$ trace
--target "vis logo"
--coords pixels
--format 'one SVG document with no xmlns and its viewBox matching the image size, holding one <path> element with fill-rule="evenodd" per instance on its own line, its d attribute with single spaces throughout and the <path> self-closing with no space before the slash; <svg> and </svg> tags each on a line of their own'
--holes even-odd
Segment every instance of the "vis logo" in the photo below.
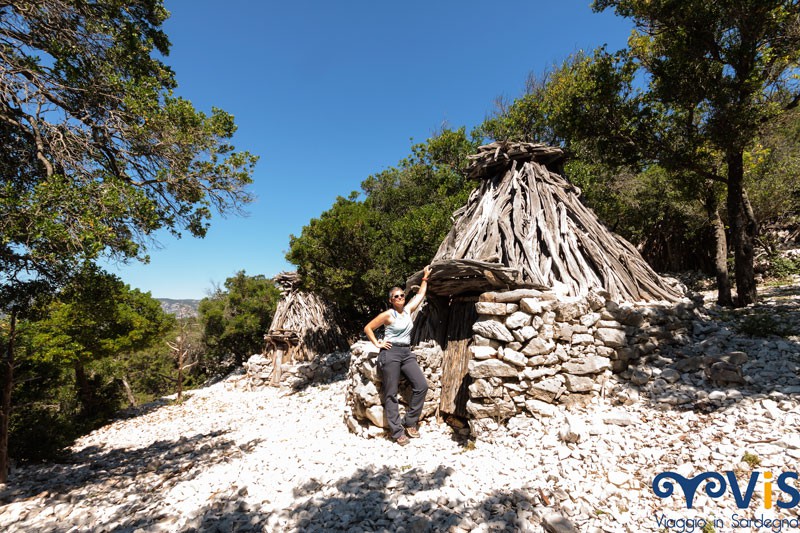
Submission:
<svg viewBox="0 0 800 533">
<path fill-rule="evenodd" d="M 720 498 L 728 492 L 732 495 L 738 508 L 743 509 L 749 508 L 754 494 L 759 485 L 759 478 L 761 478 L 761 491 L 764 509 L 770 509 L 774 506 L 779 509 L 788 509 L 800 505 L 800 490 L 789 483 L 790 479 L 796 483 L 799 474 L 795 472 L 782 472 L 775 480 L 772 472 L 752 472 L 743 488 L 733 471 L 725 471 L 724 473 L 714 472 L 705 472 L 691 478 L 687 478 L 674 472 L 664 472 L 657 475 L 652 482 L 652 488 L 655 495 L 663 499 L 672 496 L 675 490 L 675 482 L 682 488 L 687 510 L 692 508 L 695 494 L 701 483 L 706 482 L 703 490 L 710 497 L 714 499 Z M 775 499 L 774 488 L 783 495 L 789 500 Z"/>
</svg>

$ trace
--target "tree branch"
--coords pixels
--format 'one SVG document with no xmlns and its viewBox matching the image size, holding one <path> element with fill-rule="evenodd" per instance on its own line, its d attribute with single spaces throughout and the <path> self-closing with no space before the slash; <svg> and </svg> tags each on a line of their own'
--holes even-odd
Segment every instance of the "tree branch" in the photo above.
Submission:
<svg viewBox="0 0 800 533">
<path fill-rule="evenodd" d="M 796 107 L 800 104 L 800 93 L 797 93 L 793 98 L 783 109 L 784 111 L 788 111 L 795 108 Z"/>
</svg>

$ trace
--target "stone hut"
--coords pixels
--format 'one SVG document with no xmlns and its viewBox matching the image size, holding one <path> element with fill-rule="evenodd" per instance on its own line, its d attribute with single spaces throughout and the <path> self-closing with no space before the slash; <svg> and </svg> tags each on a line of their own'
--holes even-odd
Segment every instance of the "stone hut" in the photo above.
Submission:
<svg viewBox="0 0 800 533">
<path fill-rule="evenodd" d="M 347 340 L 335 309 L 316 294 L 299 290 L 300 276 L 295 272 L 284 272 L 272 278 L 281 291 L 281 298 L 278 304 L 267 336 L 278 331 L 296 334 L 297 340 L 294 356 L 295 360 L 310 361 L 317 354 L 324 354 L 346 350 L 348 346 Z"/>
<path fill-rule="evenodd" d="M 277 386 L 299 372 L 304 379 L 313 377 L 319 369 L 317 358 L 338 352 L 345 352 L 349 346 L 342 325 L 335 308 L 316 294 L 300 290 L 301 277 L 295 272 L 283 272 L 272 278 L 281 293 L 271 325 L 264 337 L 265 341 L 264 352 L 251 357 L 245 366 L 252 385 L 257 386 L 268 383 Z M 290 363 L 310 362 L 310 364 L 294 367 Z"/>
<path fill-rule="evenodd" d="M 629 363 L 650 352 L 661 343 L 682 339 L 690 322 L 692 305 L 676 282 L 670 282 L 654 272 L 631 244 L 609 230 L 579 201 L 580 190 L 558 174 L 563 155 L 560 149 L 530 143 L 491 143 L 473 156 L 468 176 L 479 182 L 466 204 L 454 214 L 454 225 L 435 255 L 426 304 L 415 319 L 414 346 L 430 384 L 425 412 L 468 423 L 473 435 L 488 431 L 514 415 L 554 416 L 558 404 L 585 403 L 602 392 L 609 374 L 625 370 Z M 377 374 L 369 344 L 354 347 L 350 370 L 346 420 L 353 431 L 374 435 L 382 422 Z M 407 292 L 420 283 L 420 271 L 407 280 Z"/>
</svg>

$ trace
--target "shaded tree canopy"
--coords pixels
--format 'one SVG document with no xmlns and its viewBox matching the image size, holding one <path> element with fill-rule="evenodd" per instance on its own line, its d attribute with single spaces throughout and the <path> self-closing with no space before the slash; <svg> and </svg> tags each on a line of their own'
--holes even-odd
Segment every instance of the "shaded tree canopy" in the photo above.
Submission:
<svg viewBox="0 0 800 533">
<path fill-rule="evenodd" d="M 159 0 L 99 1 L 65 0 L 24 1 L 0 2 L 0 177 L 0 271 L 5 282 L 28 276 L 58 277 L 66 268 L 103 254 L 145 259 L 141 245 L 158 228 L 203 237 L 213 210 L 238 210 L 250 197 L 245 191 L 256 159 L 246 152 L 236 152 L 228 141 L 236 130 L 232 116 L 216 108 L 208 116 L 171 92 L 176 86 L 174 72 L 155 56 L 169 54 L 169 42 L 161 27 L 168 14 Z"/>
<path fill-rule="evenodd" d="M 144 349 L 159 341 L 175 324 L 174 316 L 165 314 L 157 300 L 137 289 L 132 289 L 115 275 L 104 272 L 92 264 L 87 264 L 59 293 L 56 299 L 40 312 L 43 317 L 33 323 L 32 328 L 35 333 L 33 339 L 38 348 L 37 357 L 69 365 L 75 363 L 86 364 L 92 361 Z"/>
<path fill-rule="evenodd" d="M 548 144 L 561 147 L 567 155 L 563 170 L 564 176 L 581 189 L 581 198 L 614 232 L 639 245 L 645 258 L 660 270 L 679 270 L 689 268 L 711 269 L 704 254 L 678 252 L 691 249 L 687 242 L 696 242 L 704 236 L 705 217 L 694 189 L 701 180 L 684 173 L 677 175 L 659 164 L 659 158 L 648 140 L 653 131 L 647 127 L 650 109 L 634 85 L 635 71 L 633 63 L 625 60 L 624 54 L 610 54 L 601 48 L 589 54 L 578 52 L 539 76 L 530 78 L 524 95 L 510 102 L 500 102 L 497 111 L 479 127 L 485 136 L 497 140 L 526 141 L 545 139 Z"/>
<path fill-rule="evenodd" d="M 679 169 L 690 171 L 706 179 L 724 183 L 726 188 L 726 207 L 734 253 L 738 304 L 745 305 L 755 301 L 756 289 L 753 266 L 757 224 L 744 187 L 746 150 L 751 150 L 763 126 L 800 104 L 800 82 L 796 76 L 800 63 L 800 3 L 796 0 L 722 0 L 711 2 L 693 0 L 677 3 L 665 0 L 595 0 L 595 10 L 614 9 L 619 15 L 631 18 L 636 26 L 624 58 L 647 77 L 648 88 L 642 97 L 650 104 L 647 124 L 655 127 L 648 138 L 655 148 L 672 155 L 671 159 L 661 158 L 662 165 L 672 161 Z"/>
<path fill-rule="evenodd" d="M 201 301 L 199 307 L 200 320 L 203 327 L 203 338 L 207 351 L 204 363 L 206 372 L 212 374 L 225 369 L 231 362 L 240 366 L 251 354 L 262 352 L 264 343 L 263 337 L 271 324 L 280 296 L 280 292 L 272 280 L 262 275 L 248 276 L 243 270 L 224 281 L 224 289 L 220 288 L 215 293 Z"/>
<path fill-rule="evenodd" d="M 775 191 L 773 186 L 759 187 L 770 151 L 761 142 L 776 141 L 769 128 L 782 122 L 781 116 L 795 109 L 800 99 L 800 86 L 796 75 L 800 56 L 800 17 L 797 0 L 689 2 L 622 0 L 597 0 L 595 10 L 614 9 L 619 15 L 632 18 L 636 27 L 626 49 L 612 53 L 602 48 L 573 56 L 529 88 L 529 94 L 502 108 L 499 114 L 483 124 L 489 137 L 529 140 L 526 135 L 542 134 L 563 147 L 574 159 L 567 166 L 567 175 L 584 187 L 589 200 L 611 224 L 627 200 L 615 194 L 625 182 L 658 186 L 653 177 L 666 176 L 672 200 L 660 205 L 659 233 L 686 233 L 697 230 L 697 220 L 713 226 L 717 249 L 714 263 L 721 288 L 726 284 L 725 236 L 718 208 L 724 204 L 734 255 L 740 304 L 754 300 L 753 246 L 758 224 L 744 186 Z M 785 158 L 786 149 L 774 153 Z M 721 301 L 731 301 L 721 293 Z"/>
<path fill-rule="evenodd" d="M 129 287 L 116 277 L 88 263 L 49 302 L 40 302 L 19 325 L 15 365 L 14 397 L 17 408 L 12 411 L 9 422 L 10 437 L 9 452 L 17 459 L 50 457 L 82 432 L 91 430 L 111 417 L 122 405 L 122 385 L 132 369 L 131 356 L 138 351 L 159 346 L 175 323 L 174 317 L 164 313 L 159 303 L 148 294 Z M 7 324 L 0 324 L 0 340 L 7 342 Z M 147 370 L 151 374 L 158 371 L 154 366 Z"/>
<path fill-rule="evenodd" d="M 195 109 L 189 101 L 174 96 L 175 74 L 159 59 L 169 53 L 169 41 L 161 26 L 169 15 L 160 0 L 0 0 L 0 231 L 0 311 L 10 313 L 9 332 L 4 344 L 0 391 L 0 482 L 5 481 L 7 472 L 8 427 L 14 378 L 16 325 L 36 295 L 51 294 L 70 279 L 87 262 L 104 255 L 124 260 L 147 260 L 144 246 L 157 230 L 204 237 L 214 210 L 222 213 L 240 210 L 251 198 L 246 191 L 257 158 L 246 152 L 237 152 L 230 141 L 236 129 L 232 116 L 216 108 L 208 115 Z"/>
<path fill-rule="evenodd" d="M 425 142 L 413 146 L 411 155 L 396 166 L 369 177 L 362 182 L 363 199 L 356 191 L 347 198 L 339 197 L 331 208 L 305 226 L 300 236 L 292 236 L 286 259 L 296 265 L 306 290 L 312 291 L 337 304 L 351 331 L 360 330 L 368 316 L 385 308 L 387 290 L 394 285 L 403 286 L 407 277 L 430 262 L 443 238 L 451 228 L 451 214 L 464 204 L 474 184 L 466 179 L 467 155 L 475 151 L 479 143 L 478 135 L 468 136 L 464 127 L 457 130 L 443 130 Z"/>
</svg>

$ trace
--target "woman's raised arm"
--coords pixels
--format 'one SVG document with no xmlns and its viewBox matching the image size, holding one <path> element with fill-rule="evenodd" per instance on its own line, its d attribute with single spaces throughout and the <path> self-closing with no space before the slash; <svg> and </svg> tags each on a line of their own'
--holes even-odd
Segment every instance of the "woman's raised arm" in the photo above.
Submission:
<svg viewBox="0 0 800 533">
<path fill-rule="evenodd" d="M 413 313 L 421 304 L 424 300 L 426 294 L 427 288 L 427 284 L 431 271 L 430 265 L 424 267 L 422 281 L 419 290 L 412 300 L 408 304 L 408 308 L 409 313 Z"/>
</svg>

